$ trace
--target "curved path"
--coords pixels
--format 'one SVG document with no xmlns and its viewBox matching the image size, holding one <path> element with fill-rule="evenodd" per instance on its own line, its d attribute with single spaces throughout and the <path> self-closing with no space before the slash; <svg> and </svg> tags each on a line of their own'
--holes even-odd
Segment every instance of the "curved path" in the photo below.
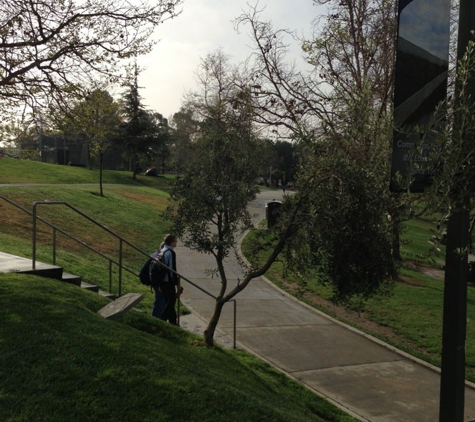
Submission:
<svg viewBox="0 0 475 422">
<path fill-rule="evenodd" d="M 440 373 L 437 369 L 357 330 L 343 324 L 304 304 L 277 288 L 263 277 L 253 281 L 237 298 L 237 346 L 250 352 L 279 369 L 362 421 L 381 422 L 438 422 Z M 198 253 L 179 245 L 177 249 L 179 272 L 184 276 L 213 294 L 219 290 L 219 280 L 208 277 L 205 270 L 215 268 L 214 257 Z M 214 300 L 185 282 L 183 300 L 194 313 L 181 319 L 181 326 L 201 335 L 212 313 Z M 215 338 L 217 343 L 232 348 L 233 324 L 233 305 L 228 304 L 223 311 Z M 282 199 L 282 192 L 264 191 L 250 205 L 251 212 L 256 213 L 255 223 L 264 218 L 266 201 Z M 475 421 L 475 389 L 467 385 L 465 401 L 465 422 Z M 227 261 L 226 270 L 231 283 L 236 283 L 243 274 L 236 258 Z"/>
</svg>

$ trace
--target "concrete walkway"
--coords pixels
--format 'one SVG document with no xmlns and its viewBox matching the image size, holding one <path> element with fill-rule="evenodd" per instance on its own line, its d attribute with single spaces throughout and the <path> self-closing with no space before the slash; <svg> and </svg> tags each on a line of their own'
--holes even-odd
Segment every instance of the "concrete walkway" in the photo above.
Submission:
<svg viewBox="0 0 475 422">
<path fill-rule="evenodd" d="M 355 329 L 345 325 L 302 303 L 277 288 L 263 277 L 253 281 L 237 298 L 237 346 L 250 352 L 291 376 L 361 421 L 382 422 L 438 422 L 439 394 L 440 375 L 438 370 Z M 214 295 L 219 289 L 219 280 L 209 278 L 206 274 L 206 269 L 216 268 L 212 256 L 196 253 L 180 245 L 177 248 L 178 272 Z M 182 317 L 181 325 L 188 330 L 201 334 L 206 326 L 206 321 L 211 317 L 214 301 L 196 288 L 184 282 L 184 301 L 194 313 L 190 316 Z M 228 347 L 233 346 L 233 305 L 228 303 L 222 314 L 215 339 L 218 344 Z M 256 213 L 255 221 L 263 220 L 265 213 L 265 203 L 270 200 L 282 200 L 282 192 L 267 192 L 261 193 L 250 206 L 251 212 Z M 467 385 L 465 400 L 465 422 L 475 421 L 475 389 Z M 227 262 L 226 270 L 231 283 L 236 283 L 243 274 L 236 258 Z"/>
</svg>

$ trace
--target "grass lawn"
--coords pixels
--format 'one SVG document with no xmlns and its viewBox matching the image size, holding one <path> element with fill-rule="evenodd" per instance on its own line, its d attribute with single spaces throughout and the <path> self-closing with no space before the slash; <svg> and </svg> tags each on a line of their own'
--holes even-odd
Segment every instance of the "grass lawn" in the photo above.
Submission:
<svg viewBox="0 0 475 422">
<path fill-rule="evenodd" d="M 438 249 L 429 243 L 432 239 L 432 236 L 437 234 L 437 216 L 423 216 L 423 217 L 411 220 L 404 224 L 405 231 L 402 236 L 401 256 L 407 261 L 418 262 L 427 265 L 438 267 L 442 266 L 445 262 L 445 247 L 440 244 Z"/>
<path fill-rule="evenodd" d="M 0 159 L 0 184 L 28 184 L 32 183 L 39 184 L 97 184 L 97 192 L 99 192 L 99 170 L 87 170 L 81 167 L 58 165 L 50 164 L 27 160 L 7 159 Z M 114 184 L 124 184 L 136 186 L 144 186 L 166 188 L 174 178 L 168 175 L 161 175 L 158 177 L 151 177 L 142 175 L 138 175 L 136 181 L 132 177 L 132 172 L 105 170 L 103 172 L 103 183 Z"/>
<path fill-rule="evenodd" d="M 1 195 L 31 211 L 33 202 L 37 200 L 64 201 L 78 209 L 138 247 L 145 252 L 150 253 L 156 249 L 169 229 L 171 223 L 162 215 L 168 203 L 168 194 L 155 188 L 143 187 L 132 187 L 125 185 L 112 185 L 106 187 L 106 197 L 100 197 L 87 185 L 57 186 L 56 185 L 28 187 L 0 187 Z M 81 275 L 85 281 L 98 285 L 104 290 L 109 289 L 109 261 L 86 248 L 83 243 L 92 247 L 115 262 L 119 261 L 121 244 L 117 238 L 102 230 L 86 219 L 63 205 L 38 205 L 37 209 L 38 215 L 65 230 L 82 243 L 75 242 L 57 233 L 56 244 L 56 264 L 64 267 L 68 273 Z M 0 222 L 0 229 L 4 251 L 26 257 L 31 257 L 32 249 L 31 235 L 32 219 L 28 214 L 20 212 L 10 204 L 0 200 L 0 212 L 3 217 Z M 139 291 L 149 292 L 145 286 L 137 285 L 137 274 L 146 257 L 122 242 L 123 264 L 133 272 L 122 271 L 122 292 Z M 39 242 L 36 259 L 43 262 L 53 262 L 53 231 L 40 221 L 37 226 Z M 119 293 L 118 265 L 112 265 L 112 293 Z M 139 306 L 150 309 L 153 298 L 148 294 L 146 299 Z"/>
<path fill-rule="evenodd" d="M 226 351 L 219 348 L 207 349 L 198 337 L 142 313 L 131 311 L 117 320 L 105 320 L 96 313 L 108 302 L 98 295 L 67 284 L 30 275 L 2 274 L 0 285 L 0 340 L 2 347 L 0 358 L 0 408 L 2 421 L 128 421 L 257 421 L 329 421 L 350 422 L 355 420 L 268 365 L 242 351 Z"/>
</svg>

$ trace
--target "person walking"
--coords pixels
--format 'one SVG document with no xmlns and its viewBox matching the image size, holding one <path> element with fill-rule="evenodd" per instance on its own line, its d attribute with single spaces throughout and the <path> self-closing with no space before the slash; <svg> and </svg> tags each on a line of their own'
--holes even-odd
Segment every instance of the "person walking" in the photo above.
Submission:
<svg viewBox="0 0 475 422">
<path fill-rule="evenodd" d="M 287 182 L 285 174 L 282 179 L 282 183 L 281 184 L 284 195 L 286 190 L 287 184 Z"/>
<path fill-rule="evenodd" d="M 156 258 L 162 253 L 162 263 L 172 270 L 172 271 L 167 270 L 163 279 L 155 290 L 155 300 L 152 311 L 152 315 L 177 326 L 177 316 L 175 308 L 176 299 L 179 294 L 179 279 L 176 273 L 176 254 L 174 250 L 178 241 L 175 235 L 167 234 L 159 249 L 152 254 L 152 257 Z"/>
</svg>

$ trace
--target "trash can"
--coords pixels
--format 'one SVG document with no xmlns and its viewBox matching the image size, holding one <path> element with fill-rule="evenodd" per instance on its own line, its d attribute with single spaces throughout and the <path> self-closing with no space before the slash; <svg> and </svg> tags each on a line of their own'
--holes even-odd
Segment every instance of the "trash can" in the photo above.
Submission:
<svg viewBox="0 0 475 422">
<path fill-rule="evenodd" d="M 277 223 L 279 219 L 281 211 L 282 202 L 273 200 L 267 203 L 266 204 L 266 216 L 268 228 L 270 228 L 274 227 Z"/>
</svg>

